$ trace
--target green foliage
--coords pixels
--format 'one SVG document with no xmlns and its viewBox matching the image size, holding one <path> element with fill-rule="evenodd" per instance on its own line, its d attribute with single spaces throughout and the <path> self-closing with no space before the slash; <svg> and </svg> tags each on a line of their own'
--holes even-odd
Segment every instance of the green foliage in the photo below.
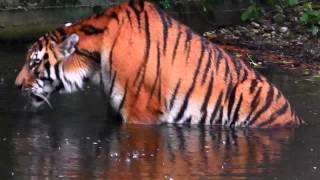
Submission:
<svg viewBox="0 0 320 180">
<path fill-rule="evenodd" d="M 256 4 L 253 4 L 249 6 L 246 11 L 244 11 L 241 15 L 241 20 L 244 21 L 250 21 L 257 20 L 260 16 L 260 10 L 257 6 Z"/>
<path fill-rule="evenodd" d="M 320 11 L 318 10 L 314 10 L 312 6 L 312 5 L 311 1 L 310 3 L 305 3 L 303 6 L 303 14 L 300 18 L 300 21 L 305 25 L 309 27 L 309 29 L 313 35 L 317 35 L 319 33 L 320 19 Z"/>
<path fill-rule="evenodd" d="M 287 0 L 287 4 L 291 6 L 297 5 L 299 3 L 298 0 Z"/>
<path fill-rule="evenodd" d="M 241 18 L 242 21 L 253 21 L 258 19 L 262 16 L 263 12 L 268 11 L 268 9 L 272 9 L 270 11 L 276 12 L 276 13 L 273 17 L 275 21 L 280 23 L 284 21 L 286 16 L 285 17 L 286 8 L 291 8 L 300 9 L 301 13 L 301 15 L 299 18 L 300 22 L 304 25 L 308 27 L 310 32 L 314 35 L 316 35 L 320 34 L 320 10 L 316 10 L 313 8 L 314 6 L 310 0 L 309 1 L 295 0 L 267 0 L 266 3 L 269 7 L 265 9 L 263 9 L 263 7 L 258 6 L 254 1 L 250 0 L 251 4 L 246 10 L 242 13 Z"/>
<path fill-rule="evenodd" d="M 169 9 L 172 7 L 173 1 L 174 0 L 152 0 L 155 2 L 159 4 L 162 8 Z"/>
</svg>

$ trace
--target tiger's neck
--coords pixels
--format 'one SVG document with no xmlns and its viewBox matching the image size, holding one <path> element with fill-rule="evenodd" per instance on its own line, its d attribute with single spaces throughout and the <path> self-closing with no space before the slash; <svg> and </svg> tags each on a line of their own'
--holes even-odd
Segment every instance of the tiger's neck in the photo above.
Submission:
<svg viewBox="0 0 320 180">
<path fill-rule="evenodd" d="M 100 79 L 94 75 L 99 74 L 101 67 L 101 61 L 102 49 L 107 49 L 112 47 L 112 43 L 117 36 L 117 30 L 120 26 L 118 19 L 112 18 L 106 14 L 105 15 L 95 16 L 90 17 L 80 22 L 68 27 L 63 28 L 63 32 L 66 36 L 70 36 L 72 34 L 77 34 L 79 37 L 79 41 L 76 46 L 76 50 L 63 64 L 63 69 L 66 76 L 71 84 L 78 84 L 74 87 L 78 87 L 82 88 L 82 83 L 77 83 L 84 79 Z M 69 93 L 77 89 L 74 88 L 70 88 Z M 96 80 L 92 80 L 96 83 L 100 83 Z"/>
</svg>

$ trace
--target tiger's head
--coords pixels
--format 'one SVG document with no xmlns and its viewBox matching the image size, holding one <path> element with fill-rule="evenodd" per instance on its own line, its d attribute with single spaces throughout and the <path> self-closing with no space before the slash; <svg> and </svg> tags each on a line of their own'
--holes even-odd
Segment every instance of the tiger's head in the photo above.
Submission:
<svg viewBox="0 0 320 180">
<path fill-rule="evenodd" d="M 23 94 L 31 99 L 31 103 L 34 107 L 38 107 L 45 102 L 50 106 L 51 106 L 48 100 L 51 94 L 57 91 L 61 90 L 72 91 L 72 87 L 66 83 L 71 83 L 69 79 L 64 78 L 63 65 L 67 60 L 76 50 L 76 45 L 79 40 L 79 36 L 75 34 L 68 35 L 62 38 L 55 38 L 49 33 L 44 36 L 38 39 L 38 41 L 32 45 L 27 54 L 25 63 L 16 78 L 15 83 L 22 90 Z"/>
</svg>

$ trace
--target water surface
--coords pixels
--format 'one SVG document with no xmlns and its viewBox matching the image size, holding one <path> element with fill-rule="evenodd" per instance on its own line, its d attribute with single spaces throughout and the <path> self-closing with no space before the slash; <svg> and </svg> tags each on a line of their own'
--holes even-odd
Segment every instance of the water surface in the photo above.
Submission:
<svg viewBox="0 0 320 180">
<path fill-rule="evenodd" d="M 282 90 L 295 107 L 299 115 L 310 125 L 294 129 L 254 130 L 233 130 L 214 127 L 180 126 L 171 125 L 155 126 L 147 126 L 121 125 L 115 122 L 119 119 L 108 111 L 102 92 L 97 88 L 91 87 L 82 92 L 71 95 L 57 95 L 52 98 L 53 110 L 46 107 L 40 112 L 35 113 L 26 108 L 25 100 L 14 86 L 14 79 L 24 60 L 25 46 L 19 47 L 0 48 L 0 179 L 148 179 L 272 179 L 320 179 L 320 96 L 320 82 L 315 78 L 293 74 L 270 67 L 259 70 L 264 74 Z"/>
</svg>

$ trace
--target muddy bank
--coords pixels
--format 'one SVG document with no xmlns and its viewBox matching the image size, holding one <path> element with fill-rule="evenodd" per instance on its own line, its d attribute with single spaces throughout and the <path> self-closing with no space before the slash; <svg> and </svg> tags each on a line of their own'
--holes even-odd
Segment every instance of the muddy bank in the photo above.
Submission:
<svg viewBox="0 0 320 180">
<path fill-rule="evenodd" d="M 312 35 L 309 29 L 300 23 L 297 17 L 292 17 L 281 23 L 273 21 L 272 18 L 267 17 L 259 21 L 246 23 L 239 25 L 220 27 L 216 28 L 212 31 L 204 33 L 204 36 L 208 37 L 210 40 L 222 46 L 226 49 L 234 53 L 235 55 L 244 59 L 254 66 L 262 66 L 269 63 L 277 64 L 284 68 L 301 72 L 305 74 L 320 74 L 320 40 L 319 36 Z"/>
</svg>

